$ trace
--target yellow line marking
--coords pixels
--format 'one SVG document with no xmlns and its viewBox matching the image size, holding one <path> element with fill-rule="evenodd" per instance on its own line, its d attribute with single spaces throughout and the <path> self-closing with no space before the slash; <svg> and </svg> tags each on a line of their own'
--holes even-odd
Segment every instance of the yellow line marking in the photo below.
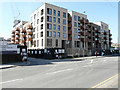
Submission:
<svg viewBox="0 0 120 90">
<path fill-rule="evenodd" d="M 119 74 L 117 74 L 111 77 L 100 83 L 90 88 L 94 88 L 95 88 L 103 84 L 104 84 L 114 78 L 118 76 L 120 76 L 120 72 Z M 90 90 L 92 89 L 88 89 Z"/>
</svg>

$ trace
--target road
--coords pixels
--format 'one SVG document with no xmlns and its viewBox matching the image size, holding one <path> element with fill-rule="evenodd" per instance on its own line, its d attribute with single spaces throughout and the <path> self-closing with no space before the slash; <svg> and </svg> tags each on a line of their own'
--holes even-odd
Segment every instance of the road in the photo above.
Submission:
<svg viewBox="0 0 120 90">
<path fill-rule="evenodd" d="M 80 60 L 50 60 L 34 59 L 30 58 L 29 60 L 31 64 L 26 66 L 20 66 L 12 68 L 6 69 L 1 70 L 0 72 L 2 72 L 2 81 L 0 84 L 1 86 L 2 84 L 2 88 L 118 88 L 118 57 L 116 56 L 112 57 L 104 57 L 92 59 Z"/>
</svg>

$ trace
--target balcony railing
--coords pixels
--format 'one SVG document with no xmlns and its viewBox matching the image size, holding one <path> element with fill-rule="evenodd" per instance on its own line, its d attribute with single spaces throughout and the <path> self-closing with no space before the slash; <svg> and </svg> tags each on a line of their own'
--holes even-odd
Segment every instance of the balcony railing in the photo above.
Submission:
<svg viewBox="0 0 120 90">
<path fill-rule="evenodd" d="M 16 37 L 16 39 L 19 39 L 19 37 Z"/>
<path fill-rule="evenodd" d="M 19 44 L 18 40 L 17 42 L 16 40 L 15 44 Z"/>
<path fill-rule="evenodd" d="M 13 37 L 15 37 L 14 33 L 12 36 Z"/>
<path fill-rule="evenodd" d="M 68 40 L 71 41 L 72 41 L 72 37 L 68 37 Z"/>
<path fill-rule="evenodd" d="M 15 30 L 12 30 L 12 34 L 15 34 Z"/>
<path fill-rule="evenodd" d="M 33 29 L 32 25 L 28 25 L 27 28 L 29 29 Z"/>
<path fill-rule="evenodd" d="M 15 38 L 12 38 L 11 41 L 15 41 Z"/>
<path fill-rule="evenodd" d="M 20 31 L 20 27 L 19 29 L 17 26 L 16 31 Z"/>
<path fill-rule="evenodd" d="M 70 17 L 68 17 L 68 21 L 72 21 L 72 18 Z"/>
<path fill-rule="evenodd" d="M 21 34 L 21 37 L 26 37 L 26 35 L 25 34 Z"/>
<path fill-rule="evenodd" d="M 28 35 L 32 35 L 33 33 L 30 31 L 27 32 Z"/>
<path fill-rule="evenodd" d="M 28 37 L 30 38 L 27 38 L 27 41 L 32 41 L 32 38 Z"/>
<path fill-rule="evenodd" d="M 25 33 L 27 31 L 24 29 L 22 29 L 22 33 Z"/>
</svg>

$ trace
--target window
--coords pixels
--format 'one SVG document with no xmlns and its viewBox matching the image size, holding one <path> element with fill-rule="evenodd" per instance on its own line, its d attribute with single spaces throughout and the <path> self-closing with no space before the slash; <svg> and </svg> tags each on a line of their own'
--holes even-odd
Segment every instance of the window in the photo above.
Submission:
<svg viewBox="0 0 120 90">
<path fill-rule="evenodd" d="M 58 11 L 58 16 L 60 16 L 60 11 Z"/>
<path fill-rule="evenodd" d="M 63 31 L 67 32 L 66 31 L 66 26 L 63 26 Z"/>
<path fill-rule="evenodd" d="M 37 40 L 37 47 L 39 47 L 39 40 Z"/>
<path fill-rule="evenodd" d="M 43 17 L 41 17 L 41 22 L 43 22 Z"/>
<path fill-rule="evenodd" d="M 53 22 L 56 22 L 56 17 L 53 17 Z"/>
<path fill-rule="evenodd" d="M 37 17 L 39 17 L 39 11 L 37 14 Z"/>
<path fill-rule="evenodd" d="M 58 25 L 58 31 L 60 31 L 60 25 Z"/>
<path fill-rule="evenodd" d="M 36 40 L 34 40 L 34 47 L 36 47 Z"/>
<path fill-rule="evenodd" d="M 47 16 L 47 21 L 52 22 L 52 17 L 51 16 Z"/>
<path fill-rule="evenodd" d="M 54 10 L 53 15 L 56 16 L 56 10 Z"/>
<path fill-rule="evenodd" d="M 78 29 L 78 33 L 80 33 L 80 29 Z"/>
<path fill-rule="evenodd" d="M 53 15 L 52 14 L 52 9 L 48 8 L 47 9 L 47 14 Z"/>
<path fill-rule="evenodd" d="M 78 23 L 78 27 L 80 27 L 80 23 Z"/>
<path fill-rule="evenodd" d="M 77 23 L 75 22 L 74 21 L 74 26 L 77 27 Z"/>
<path fill-rule="evenodd" d="M 60 32 L 58 32 L 58 38 L 60 38 Z"/>
<path fill-rule="evenodd" d="M 56 25 L 54 23 L 53 28 L 53 30 L 56 30 Z"/>
<path fill-rule="evenodd" d="M 78 15 L 78 21 L 80 21 L 80 17 Z"/>
<path fill-rule="evenodd" d="M 53 37 L 56 37 L 56 32 L 53 32 Z"/>
<path fill-rule="evenodd" d="M 77 39 L 77 34 L 75 34 L 74 38 Z"/>
<path fill-rule="evenodd" d="M 51 31 L 47 31 L 47 37 L 52 37 L 52 32 Z"/>
<path fill-rule="evenodd" d="M 47 46 L 52 46 L 52 39 L 47 39 Z"/>
<path fill-rule="evenodd" d="M 80 36 L 78 36 L 78 39 L 80 39 Z"/>
<path fill-rule="evenodd" d="M 43 15 L 44 9 L 41 10 L 41 15 Z"/>
<path fill-rule="evenodd" d="M 41 24 L 41 31 L 43 28 L 43 24 Z"/>
<path fill-rule="evenodd" d="M 74 28 L 74 32 L 77 33 L 77 28 Z"/>
<path fill-rule="evenodd" d="M 39 24 L 39 19 L 37 19 L 37 24 Z"/>
<path fill-rule="evenodd" d="M 34 19 L 36 19 L 36 14 L 34 14 Z"/>
<path fill-rule="evenodd" d="M 66 25 L 66 21 L 67 20 L 63 19 L 63 24 Z"/>
<path fill-rule="evenodd" d="M 74 16 L 74 20 L 76 21 L 77 20 L 77 16 L 75 14 Z"/>
<path fill-rule="evenodd" d="M 43 32 L 41 32 L 41 37 L 43 37 Z"/>
<path fill-rule="evenodd" d="M 41 46 L 43 46 L 43 38 L 41 41 Z"/>
<path fill-rule="evenodd" d="M 38 37 L 38 32 L 37 34 L 37 39 Z"/>
<path fill-rule="evenodd" d="M 56 39 L 56 47 L 58 47 L 58 39 Z"/>
<path fill-rule="evenodd" d="M 60 18 L 58 18 L 58 23 L 60 23 Z"/>
<path fill-rule="evenodd" d="M 52 29 L 52 24 L 47 23 L 47 29 L 51 29 L 50 30 Z"/>
<path fill-rule="evenodd" d="M 66 33 L 63 33 L 63 38 L 66 38 Z"/>
<path fill-rule="evenodd" d="M 67 13 L 63 12 L 63 17 L 66 18 L 66 14 Z"/>
</svg>

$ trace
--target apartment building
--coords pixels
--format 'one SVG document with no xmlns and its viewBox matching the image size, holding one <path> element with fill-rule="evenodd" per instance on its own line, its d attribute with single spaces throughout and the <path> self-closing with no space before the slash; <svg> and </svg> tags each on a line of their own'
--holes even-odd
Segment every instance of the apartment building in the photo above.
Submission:
<svg viewBox="0 0 120 90">
<path fill-rule="evenodd" d="M 90 55 L 90 48 L 88 48 L 90 41 L 90 36 L 91 38 L 90 34 L 89 21 L 87 18 L 87 15 L 83 14 L 73 11 L 72 11 L 68 13 L 68 36 L 69 44 L 72 44 L 68 46 L 72 46 L 67 48 L 68 52 L 68 54 L 71 54 L 71 56 L 81 56 L 86 55 L 84 56 L 89 55 Z"/>
<path fill-rule="evenodd" d="M 53 5 L 45 3 L 46 4 L 44 4 L 39 8 L 33 12 L 30 16 L 31 17 L 31 21 L 33 28 L 33 44 L 32 49 L 37 49 L 54 48 L 64 48 L 66 40 L 68 40 L 68 30 L 67 25 L 68 27 L 67 20 L 67 9 L 63 8 Z"/>
<path fill-rule="evenodd" d="M 28 38 L 26 38 L 30 35 L 31 37 L 32 33 L 32 26 L 28 23 L 30 22 L 24 21 L 16 20 L 15 19 L 14 24 L 11 37 L 11 44 L 18 44 L 24 46 L 26 46 L 26 42 L 27 44 L 30 40 L 31 42 L 33 41 Z"/>
<path fill-rule="evenodd" d="M 110 37 L 111 33 L 110 35 L 108 24 L 105 23 L 101 21 L 99 22 L 94 23 L 100 26 L 101 40 L 101 49 L 104 50 L 105 50 L 110 48 L 110 44 L 112 42 L 108 39 L 112 39 Z"/>
<path fill-rule="evenodd" d="M 90 48 L 91 46 L 91 52 L 93 56 L 95 52 L 96 51 L 100 53 L 101 51 L 101 39 L 100 26 L 91 22 L 90 23 L 91 37 Z"/>
</svg>

